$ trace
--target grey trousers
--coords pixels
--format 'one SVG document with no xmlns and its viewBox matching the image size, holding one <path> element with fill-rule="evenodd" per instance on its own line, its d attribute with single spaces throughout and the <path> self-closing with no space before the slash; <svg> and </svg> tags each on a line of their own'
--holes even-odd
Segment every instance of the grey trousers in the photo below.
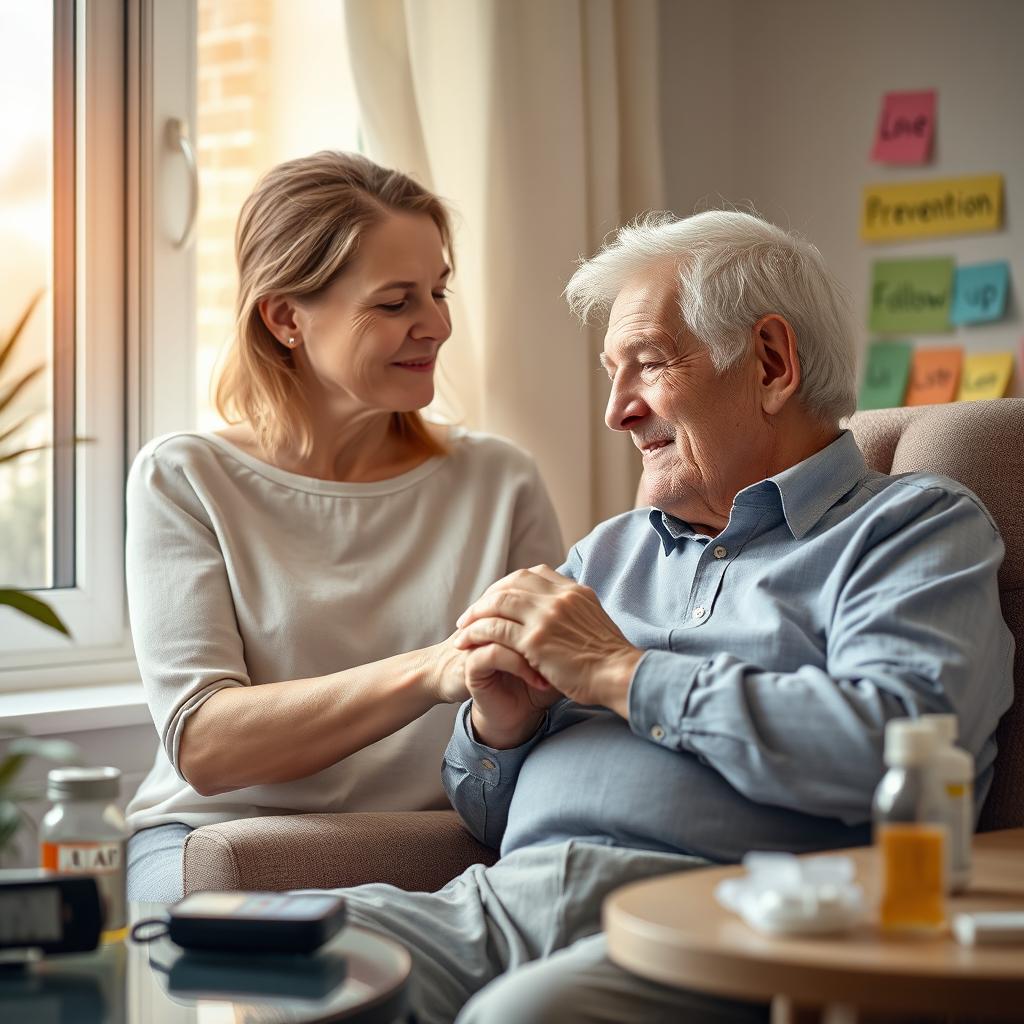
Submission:
<svg viewBox="0 0 1024 1024">
<path fill-rule="evenodd" d="M 183 824 L 174 823 L 148 828 L 135 833 L 129 840 L 127 850 L 127 896 L 129 900 L 164 902 L 169 903 L 179 901 L 183 895 L 182 865 L 184 840 L 193 829 Z"/>
<path fill-rule="evenodd" d="M 622 884 L 700 865 L 702 861 L 682 856 L 620 849 L 577 841 L 571 842 L 516 851 L 489 868 L 475 864 L 437 893 L 410 893 L 379 883 L 339 891 L 347 900 L 350 920 L 398 939 L 410 950 L 414 964 L 411 991 L 412 1005 L 420 1024 L 559 1024 L 582 1022 L 767 1022 L 768 1005 L 724 1000 L 652 982 L 625 971 L 609 961 L 599 923 L 603 897 Z"/>
</svg>

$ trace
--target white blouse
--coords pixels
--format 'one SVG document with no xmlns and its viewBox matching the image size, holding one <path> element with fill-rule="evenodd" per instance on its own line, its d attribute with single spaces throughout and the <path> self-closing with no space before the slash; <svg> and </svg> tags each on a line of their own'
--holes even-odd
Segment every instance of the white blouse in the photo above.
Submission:
<svg viewBox="0 0 1024 1024">
<path fill-rule="evenodd" d="M 453 632 L 457 616 L 494 581 L 512 570 L 543 562 L 558 566 L 564 552 L 554 511 L 533 459 L 504 439 L 454 429 L 446 456 L 433 457 L 400 477 L 369 483 L 341 483 L 302 476 L 271 467 L 214 434 L 176 433 L 152 441 L 138 453 L 127 482 L 126 576 L 133 640 L 151 712 L 161 740 L 153 767 L 127 808 L 133 830 L 171 822 L 195 826 L 263 814 L 353 810 L 418 810 L 449 806 L 440 784 L 440 758 L 451 734 L 457 705 L 438 705 L 407 726 L 310 777 L 203 797 L 190 788 L 178 768 L 179 743 L 187 718 L 218 689 L 321 676 L 438 643 Z M 285 723 L 280 742 L 289 742 Z"/>
</svg>

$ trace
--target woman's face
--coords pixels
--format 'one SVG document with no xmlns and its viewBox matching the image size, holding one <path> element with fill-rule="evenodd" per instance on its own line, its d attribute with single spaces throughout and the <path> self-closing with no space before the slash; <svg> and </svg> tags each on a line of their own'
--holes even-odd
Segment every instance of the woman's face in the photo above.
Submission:
<svg viewBox="0 0 1024 1024">
<path fill-rule="evenodd" d="M 424 214 L 393 212 L 363 236 L 356 256 L 348 268 L 318 297 L 297 302 L 293 316 L 303 344 L 294 351 L 301 374 L 312 374 L 318 392 L 330 403 L 355 401 L 360 407 L 399 413 L 425 407 L 434 396 L 434 372 L 439 349 L 451 334 L 446 285 L 450 269 L 445 259 L 440 232 L 431 218 Z"/>
</svg>

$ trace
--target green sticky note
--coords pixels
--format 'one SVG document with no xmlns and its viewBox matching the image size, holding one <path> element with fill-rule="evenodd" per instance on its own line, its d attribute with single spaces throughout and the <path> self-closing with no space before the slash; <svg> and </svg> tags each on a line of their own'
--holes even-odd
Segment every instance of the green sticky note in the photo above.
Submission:
<svg viewBox="0 0 1024 1024">
<path fill-rule="evenodd" d="M 894 408 L 903 405 L 914 347 L 909 342 L 895 341 L 876 341 L 869 347 L 866 369 L 860 392 L 858 404 L 858 409 Z"/>
<path fill-rule="evenodd" d="M 879 261 L 874 263 L 869 300 L 869 323 L 872 330 L 882 333 L 927 333 L 951 331 L 950 310 L 953 289 L 954 263 L 952 257 L 913 260 Z"/>
</svg>

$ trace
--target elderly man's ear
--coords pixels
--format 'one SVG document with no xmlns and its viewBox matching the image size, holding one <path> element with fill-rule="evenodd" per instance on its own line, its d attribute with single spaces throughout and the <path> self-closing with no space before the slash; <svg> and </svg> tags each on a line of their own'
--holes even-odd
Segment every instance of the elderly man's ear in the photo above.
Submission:
<svg viewBox="0 0 1024 1024">
<path fill-rule="evenodd" d="M 768 415 L 777 415 L 800 387 L 800 366 L 797 349 L 796 333 L 785 318 L 776 314 L 770 314 L 761 318 L 753 327 L 754 357 L 757 383 L 762 409 Z"/>
</svg>

